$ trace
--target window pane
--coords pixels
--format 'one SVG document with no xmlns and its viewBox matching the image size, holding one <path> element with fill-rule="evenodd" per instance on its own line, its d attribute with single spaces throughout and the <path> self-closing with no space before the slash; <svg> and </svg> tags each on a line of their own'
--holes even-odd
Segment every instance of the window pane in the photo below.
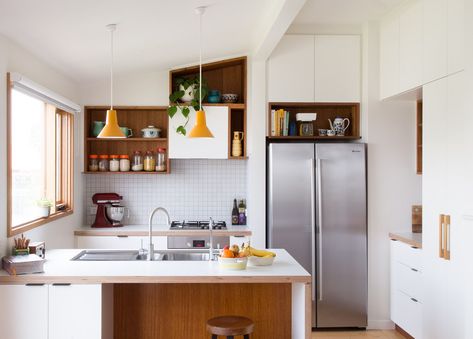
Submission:
<svg viewBox="0 0 473 339">
<path fill-rule="evenodd" d="M 46 175 L 45 171 L 46 165 L 46 120 L 45 103 L 35 98 L 31 97 L 13 89 L 11 99 L 11 138 L 12 194 L 12 226 L 16 226 L 31 221 L 40 217 L 40 209 L 36 206 L 36 201 L 46 196 Z"/>
</svg>

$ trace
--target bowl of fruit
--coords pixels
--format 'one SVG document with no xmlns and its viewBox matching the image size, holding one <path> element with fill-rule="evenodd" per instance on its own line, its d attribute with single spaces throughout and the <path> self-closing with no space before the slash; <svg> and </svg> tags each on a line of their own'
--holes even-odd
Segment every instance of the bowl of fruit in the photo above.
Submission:
<svg viewBox="0 0 473 339">
<path fill-rule="evenodd" d="M 248 260 L 247 252 L 242 249 L 236 244 L 231 246 L 225 246 L 218 258 L 219 267 L 223 269 L 234 270 L 242 270 L 246 269 Z"/>
<path fill-rule="evenodd" d="M 266 250 L 262 250 L 256 249 L 252 247 L 248 244 L 244 245 L 244 249 L 245 248 L 247 253 L 248 253 L 249 264 L 252 266 L 268 266 L 272 265 L 276 256 L 277 255 L 273 252 Z"/>
</svg>

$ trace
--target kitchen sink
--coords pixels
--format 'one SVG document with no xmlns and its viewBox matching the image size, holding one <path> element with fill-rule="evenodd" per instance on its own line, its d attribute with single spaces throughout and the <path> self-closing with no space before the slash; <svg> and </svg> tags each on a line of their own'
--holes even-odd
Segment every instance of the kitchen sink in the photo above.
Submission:
<svg viewBox="0 0 473 339">
<path fill-rule="evenodd" d="M 135 250 L 84 250 L 70 260 L 77 261 L 127 261 L 146 260 L 146 255 L 140 255 L 139 251 Z"/>
<path fill-rule="evenodd" d="M 75 261 L 134 261 L 147 260 L 147 254 L 140 254 L 140 251 L 136 250 L 84 250 L 70 260 Z M 205 261 L 209 260 L 209 253 L 206 251 L 187 251 L 166 250 L 162 251 L 155 251 L 155 261 Z"/>
<path fill-rule="evenodd" d="M 208 261 L 209 259 L 209 253 L 205 253 L 199 252 L 195 253 L 185 252 L 166 252 L 161 254 L 163 255 L 157 260 L 168 261 Z"/>
</svg>

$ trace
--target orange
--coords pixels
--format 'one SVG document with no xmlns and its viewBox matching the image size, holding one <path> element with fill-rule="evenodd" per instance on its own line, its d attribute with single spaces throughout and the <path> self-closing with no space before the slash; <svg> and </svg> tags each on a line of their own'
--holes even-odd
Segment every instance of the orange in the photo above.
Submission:
<svg viewBox="0 0 473 339">
<path fill-rule="evenodd" d="M 223 250 L 221 257 L 222 256 L 224 258 L 234 258 L 234 254 L 233 251 L 229 250 L 230 249 L 227 249 Z"/>
</svg>

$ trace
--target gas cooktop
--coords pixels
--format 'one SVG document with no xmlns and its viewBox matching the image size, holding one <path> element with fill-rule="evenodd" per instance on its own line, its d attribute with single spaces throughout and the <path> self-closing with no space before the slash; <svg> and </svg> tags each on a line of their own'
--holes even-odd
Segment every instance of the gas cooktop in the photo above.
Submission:
<svg viewBox="0 0 473 339">
<path fill-rule="evenodd" d="M 209 229 L 209 223 L 211 223 L 207 220 L 208 221 L 172 221 L 171 224 L 170 229 L 173 230 L 204 230 Z M 215 230 L 225 230 L 227 229 L 225 221 L 215 221 L 212 229 Z"/>
</svg>

